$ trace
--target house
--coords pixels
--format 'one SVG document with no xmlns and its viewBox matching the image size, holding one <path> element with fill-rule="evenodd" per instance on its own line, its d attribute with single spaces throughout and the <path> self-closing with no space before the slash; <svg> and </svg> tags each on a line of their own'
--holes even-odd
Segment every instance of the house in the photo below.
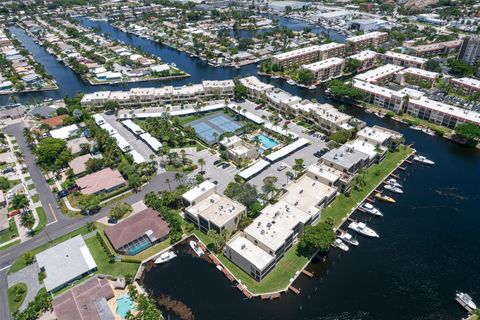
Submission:
<svg viewBox="0 0 480 320">
<path fill-rule="evenodd" d="M 159 242 L 163 241 L 168 237 L 170 230 L 168 223 L 162 218 L 158 212 L 150 208 L 148 208 L 127 218 L 121 222 L 105 230 L 105 234 L 114 248 L 117 252 L 129 255 L 134 255 Z"/>
<path fill-rule="evenodd" d="M 97 277 L 94 277 L 55 297 L 52 302 L 53 309 L 57 319 L 62 320 L 113 320 L 115 317 L 108 305 L 107 301 L 115 297 L 112 287 L 107 279 L 101 279 Z"/>
<path fill-rule="evenodd" d="M 45 273 L 44 284 L 47 292 L 55 292 L 77 280 L 95 271 L 97 266 L 82 236 L 78 235 L 44 251 L 37 254 L 35 257 L 40 270 Z"/>
<path fill-rule="evenodd" d="M 245 206 L 221 194 L 216 191 L 216 185 L 208 181 L 206 181 L 191 189 L 182 195 L 185 208 L 185 218 L 198 226 L 200 230 L 206 233 L 211 229 L 220 232 L 224 230 L 232 232 L 237 229 L 241 214 L 245 214 L 246 210 Z"/>
<path fill-rule="evenodd" d="M 50 135 L 54 138 L 65 140 L 66 140 L 78 132 L 79 128 L 77 124 L 74 124 L 52 130 L 50 130 Z"/>
<path fill-rule="evenodd" d="M 235 135 L 230 137 L 226 137 L 220 141 L 220 147 L 226 151 L 228 158 L 236 162 L 241 162 L 243 161 L 257 158 L 259 155 L 258 149 L 253 145 L 246 142 L 241 138 Z"/>
<path fill-rule="evenodd" d="M 87 144 L 90 146 L 90 143 L 87 138 L 83 137 L 78 137 L 80 138 L 72 139 L 67 141 L 67 147 L 70 148 L 71 151 L 74 155 L 82 152 L 82 147 L 80 146 Z"/>
<path fill-rule="evenodd" d="M 99 194 L 103 192 L 109 192 L 124 186 L 126 185 L 126 181 L 118 170 L 114 170 L 110 168 L 105 168 L 101 170 L 91 174 L 85 176 L 76 180 L 76 182 L 79 187 L 82 194 Z"/>
<path fill-rule="evenodd" d="M 69 166 L 73 171 L 74 175 L 79 175 L 85 172 L 87 168 L 86 163 L 89 159 L 94 158 L 89 154 L 84 154 L 86 155 L 79 156 L 75 158 L 69 162 Z"/>
<path fill-rule="evenodd" d="M 60 115 L 45 119 L 41 120 L 41 123 L 47 125 L 51 128 L 56 128 L 62 126 L 65 118 L 69 116 L 65 114 L 66 115 Z"/>
</svg>

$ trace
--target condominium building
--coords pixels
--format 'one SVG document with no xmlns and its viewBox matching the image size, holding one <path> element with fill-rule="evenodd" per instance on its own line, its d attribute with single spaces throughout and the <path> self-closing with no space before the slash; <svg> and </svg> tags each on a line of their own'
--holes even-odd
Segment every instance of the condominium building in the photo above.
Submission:
<svg viewBox="0 0 480 320">
<path fill-rule="evenodd" d="M 233 98 L 233 90 L 235 86 L 233 80 L 226 80 L 222 81 L 204 81 L 200 84 L 178 87 L 166 86 L 159 88 L 133 88 L 128 91 L 120 91 L 114 92 L 106 91 L 96 92 L 84 95 L 81 101 L 81 105 L 92 107 L 101 106 L 107 102 L 111 101 L 116 102 L 122 107 L 137 107 L 149 105 L 155 105 L 178 104 L 190 102 L 196 102 L 201 99 Z"/>
<path fill-rule="evenodd" d="M 403 67 L 391 64 L 387 64 L 374 69 L 373 69 L 357 75 L 353 78 L 356 80 L 359 80 L 370 83 L 376 83 L 387 82 L 391 81 L 395 79 L 398 72 L 404 69 Z"/>
<path fill-rule="evenodd" d="M 422 45 L 410 47 L 408 48 L 411 52 L 417 56 L 424 57 L 440 55 L 447 55 L 452 54 L 458 52 L 462 43 L 462 40 L 454 40 L 445 42 Z"/>
<path fill-rule="evenodd" d="M 326 165 L 348 174 L 355 174 L 361 169 L 369 165 L 370 163 L 369 159 L 370 157 L 369 155 L 354 148 L 346 145 L 343 145 L 338 148 L 332 149 L 321 157 L 321 161 Z"/>
<path fill-rule="evenodd" d="M 274 55 L 272 58 L 273 63 L 278 64 L 280 67 L 285 68 L 302 65 L 303 64 L 307 64 L 319 60 L 319 46 L 317 45 L 307 47 L 298 49 Z"/>
<path fill-rule="evenodd" d="M 342 57 L 344 56 L 345 46 L 346 45 L 334 42 L 330 42 L 332 43 L 329 43 L 318 46 L 318 60 L 324 60 L 335 57 Z"/>
<path fill-rule="evenodd" d="M 425 65 L 428 60 L 423 58 L 404 54 L 391 51 L 387 51 L 387 52 L 383 54 L 383 60 L 385 64 L 392 64 L 403 67 L 414 67 L 423 69 Z"/>
<path fill-rule="evenodd" d="M 463 39 L 459 53 L 458 58 L 466 62 L 471 65 L 473 65 L 480 61 L 480 36 L 476 35 L 478 36 L 468 36 Z"/>
<path fill-rule="evenodd" d="M 407 113 L 419 118 L 430 121 L 443 126 L 453 129 L 459 124 L 464 123 L 472 123 L 476 125 L 480 125 L 480 113 L 474 111 L 468 110 L 447 104 L 429 99 L 423 96 L 416 99 L 410 98 L 406 111 Z"/>
<path fill-rule="evenodd" d="M 259 80 L 257 77 L 253 76 L 243 78 L 239 79 L 239 82 L 247 88 L 247 95 L 251 98 L 255 98 L 259 99 L 264 97 L 266 93 L 272 91 L 274 88 L 274 86 L 270 84 L 265 83 Z"/>
<path fill-rule="evenodd" d="M 343 73 L 343 69 L 345 64 L 345 60 L 341 58 L 330 58 L 330 59 L 318 61 L 310 64 L 302 65 L 302 69 L 311 71 L 314 75 L 314 83 L 322 83 L 341 76 Z"/>
<path fill-rule="evenodd" d="M 346 58 L 346 60 L 350 59 L 354 59 L 359 61 L 363 64 L 355 71 L 357 72 L 361 72 L 370 69 L 375 66 L 376 60 L 376 59 L 378 55 L 375 51 L 369 50 L 365 50 L 350 56 Z"/>
<path fill-rule="evenodd" d="M 234 135 L 235 136 L 226 137 L 219 142 L 221 149 L 225 150 L 228 158 L 238 163 L 244 161 L 246 161 L 257 158 L 259 156 L 258 147 L 256 147 L 252 144 L 248 143 L 238 136 Z"/>
<path fill-rule="evenodd" d="M 209 181 L 206 181 L 191 189 L 182 195 L 184 206 L 184 215 L 186 219 L 197 225 L 200 230 L 206 233 L 212 229 L 219 233 L 225 230 L 230 233 L 234 232 L 237 228 L 241 215 L 245 214 L 246 210 L 245 206 L 221 194 L 216 191 L 216 185 Z"/>
<path fill-rule="evenodd" d="M 377 106 L 391 110 L 397 113 L 402 112 L 404 105 L 404 94 L 381 86 L 363 81 L 356 80 L 354 79 L 353 83 L 353 87 L 361 90 L 367 94 L 366 102 L 367 102 Z"/>
<path fill-rule="evenodd" d="M 407 83 L 408 84 L 417 85 L 424 88 L 432 88 L 435 84 L 440 75 L 439 73 L 412 67 L 400 71 L 397 75 L 397 81 L 401 84 Z"/>
<path fill-rule="evenodd" d="M 449 80 L 449 84 L 451 84 L 452 88 L 461 94 L 466 96 L 475 94 L 480 92 L 480 80 L 475 79 L 471 78 L 464 77 L 457 79 L 453 78 Z"/>
<path fill-rule="evenodd" d="M 350 37 L 346 39 L 345 43 L 346 45 L 346 51 L 353 53 L 370 48 L 378 48 L 382 44 L 388 40 L 388 33 L 375 31 L 368 33 L 362 35 Z"/>
</svg>

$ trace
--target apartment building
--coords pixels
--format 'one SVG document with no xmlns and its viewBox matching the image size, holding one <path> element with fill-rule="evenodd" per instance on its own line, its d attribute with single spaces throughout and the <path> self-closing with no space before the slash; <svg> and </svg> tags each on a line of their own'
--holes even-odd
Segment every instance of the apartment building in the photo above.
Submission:
<svg viewBox="0 0 480 320">
<path fill-rule="evenodd" d="M 85 94 L 80 102 L 84 106 L 94 107 L 101 106 L 109 101 L 117 102 L 122 107 L 133 107 L 151 105 L 157 105 L 178 104 L 192 102 L 196 102 L 201 99 L 233 98 L 233 90 L 235 86 L 233 80 L 226 80 L 222 81 L 205 81 L 199 84 L 178 87 L 166 86 L 159 88 L 133 88 L 128 91 L 116 91 L 118 92 L 103 91 Z"/>
<path fill-rule="evenodd" d="M 379 84 L 377 83 L 388 82 L 392 81 L 395 79 L 398 72 L 404 69 L 403 67 L 391 64 L 387 64 L 374 69 L 373 69 L 357 75 L 353 78 L 356 80 L 359 80 L 370 83 Z"/>
<path fill-rule="evenodd" d="M 480 36 L 476 35 L 478 36 L 467 36 L 463 39 L 461 47 L 459 51 L 459 53 L 458 58 L 466 62 L 471 65 L 473 65 L 480 61 Z"/>
<path fill-rule="evenodd" d="M 426 57 L 440 55 L 446 55 L 453 54 L 458 52 L 462 43 L 462 40 L 454 40 L 445 42 L 422 45 L 409 47 L 408 50 L 412 52 L 415 55 L 421 57 Z"/>
<path fill-rule="evenodd" d="M 432 100 L 423 96 L 415 99 L 410 98 L 406 111 L 407 113 L 419 118 L 453 129 L 459 124 L 464 123 L 471 123 L 476 125 L 480 125 L 480 113 L 473 111 L 464 109 L 437 101 Z"/>
<path fill-rule="evenodd" d="M 423 88 L 432 88 L 435 84 L 440 75 L 439 73 L 425 70 L 413 67 L 411 67 L 400 71 L 397 75 L 397 82 L 401 84 L 408 84 L 417 85 Z"/>
<path fill-rule="evenodd" d="M 234 135 L 235 136 L 226 137 L 219 142 L 221 149 L 225 150 L 228 158 L 238 163 L 249 160 L 258 158 L 259 154 L 258 147 L 255 147 L 252 143 L 248 143 L 238 136 Z"/>
<path fill-rule="evenodd" d="M 243 78 L 239 79 L 239 82 L 247 88 L 247 95 L 251 98 L 262 99 L 265 95 L 268 92 L 272 91 L 274 88 L 274 86 L 260 81 L 257 77 L 253 76 Z"/>
<path fill-rule="evenodd" d="M 229 233 L 234 232 L 237 228 L 241 215 L 245 214 L 246 210 L 245 206 L 217 192 L 216 185 L 209 181 L 206 181 L 194 187 L 182 195 L 184 206 L 184 217 L 196 225 L 201 231 L 206 233 L 212 229 L 219 233 L 225 230 Z"/>
<path fill-rule="evenodd" d="M 302 65 L 302 69 L 311 71 L 314 75 L 314 83 L 322 83 L 341 76 L 343 73 L 343 69 L 345 64 L 345 60 L 341 58 L 330 58 L 330 59 L 318 61 L 310 64 Z"/>
<path fill-rule="evenodd" d="M 361 51 L 366 49 L 373 48 L 378 48 L 382 44 L 388 40 L 388 33 L 376 31 L 357 36 L 347 38 L 345 42 L 346 46 L 345 48 L 347 52 L 353 53 Z"/>
<path fill-rule="evenodd" d="M 423 69 L 425 65 L 428 60 L 424 58 L 419 57 L 395 52 L 391 51 L 388 51 L 382 55 L 384 64 L 392 64 L 403 67 L 413 67 Z"/>
<path fill-rule="evenodd" d="M 282 68 L 287 68 L 297 66 L 314 62 L 319 60 L 319 46 L 317 45 L 307 47 L 298 49 L 274 55 L 272 58 L 273 63 L 278 64 Z"/>
<path fill-rule="evenodd" d="M 453 78 L 449 80 L 449 84 L 451 85 L 453 89 L 461 94 L 466 96 L 475 94 L 480 93 L 480 80 L 475 79 L 466 77 L 462 77 L 464 78 L 459 78 L 457 79 Z"/>
<path fill-rule="evenodd" d="M 346 60 L 350 59 L 354 59 L 359 61 L 363 64 L 357 69 L 357 72 L 361 72 L 370 69 L 375 66 L 376 60 L 376 59 L 378 55 L 375 51 L 369 50 L 365 50 L 350 56 L 346 58 Z"/>
<path fill-rule="evenodd" d="M 367 94 L 366 101 L 371 104 L 394 111 L 396 113 L 402 112 L 404 105 L 404 94 L 381 86 L 363 81 L 356 80 L 354 79 L 353 83 L 353 87 L 361 90 Z"/>
<path fill-rule="evenodd" d="M 361 169 L 369 165 L 370 161 L 369 162 L 370 157 L 369 155 L 354 148 L 346 145 L 343 145 L 338 148 L 333 149 L 328 152 L 321 157 L 321 161 L 326 165 L 345 173 L 351 174 L 355 174 Z"/>
<path fill-rule="evenodd" d="M 343 44 L 338 43 L 334 42 L 330 42 L 332 43 L 329 43 L 318 46 L 318 60 L 324 60 L 329 59 L 335 57 L 343 57 L 345 52 L 345 45 Z"/>
</svg>

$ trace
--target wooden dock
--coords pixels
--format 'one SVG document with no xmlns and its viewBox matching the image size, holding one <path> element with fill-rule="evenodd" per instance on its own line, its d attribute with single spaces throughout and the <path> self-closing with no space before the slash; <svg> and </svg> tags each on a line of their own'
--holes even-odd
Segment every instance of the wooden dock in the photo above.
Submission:
<svg viewBox="0 0 480 320">
<path fill-rule="evenodd" d="M 297 295 L 299 295 L 301 291 L 299 287 L 298 289 L 294 287 L 293 286 L 292 284 L 290 287 L 289 285 L 289 290 L 290 290 L 296 294 Z"/>
<path fill-rule="evenodd" d="M 304 270 L 303 268 L 302 273 L 311 278 L 313 278 L 314 275 L 313 272 L 310 272 L 305 269 Z"/>
<path fill-rule="evenodd" d="M 242 284 L 237 284 L 237 286 L 236 286 L 238 290 L 244 294 L 248 299 L 251 299 L 253 297 L 251 293 L 247 290 L 244 288 Z"/>
<path fill-rule="evenodd" d="M 261 300 L 271 300 L 278 299 L 282 296 L 281 295 L 280 293 L 272 293 L 274 294 L 269 294 L 261 295 Z"/>
</svg>

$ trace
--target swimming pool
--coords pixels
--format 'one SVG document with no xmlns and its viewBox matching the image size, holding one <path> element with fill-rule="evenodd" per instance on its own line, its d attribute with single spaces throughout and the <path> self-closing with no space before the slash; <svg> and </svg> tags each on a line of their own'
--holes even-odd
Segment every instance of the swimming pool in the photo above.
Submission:
<svg viewBox="0 0 480 320">
<path fill-rule="evenodd" d="M 132 310 L 137 310 L 133 306 L 133 302 L 132 298 L 128 295 L 123 295 L 119 297 L 118 297 L 116 301 L 117 302 L 116 313 L 122 317 L 122 318 L 126 318 L 128 312 Z"/>
<path fill-rule="evenodd" d="M 270 150 L 276 147 L 279 143 L 275 140 L 269 137 L 262 134 L 260 134 L 255 137 L 257 139 L 258 139 L 261 145 L 260 150 L 261 151 L 263 152 L 265 150 L 270 149 Z"/>
</svg>

